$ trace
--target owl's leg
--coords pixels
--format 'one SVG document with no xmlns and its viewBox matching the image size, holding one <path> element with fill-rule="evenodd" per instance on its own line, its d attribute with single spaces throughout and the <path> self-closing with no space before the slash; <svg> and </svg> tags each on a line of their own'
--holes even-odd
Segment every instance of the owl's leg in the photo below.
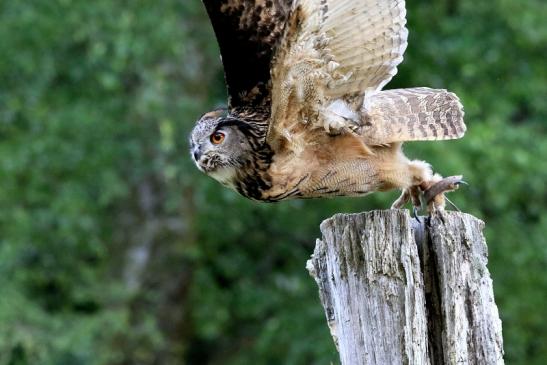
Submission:
<svg viewBox="0 0 547 365">
<path fill-rule="evenodd" d="M 402 194 L 392 205 L 392 209 L 402 208 L 405 204 L 411 201 L 413 206 L 417 208 L 421 208 L 421 201 L 420 199 L 424 185 L 429 182 L 440 180 L 439 176 L 433 174 L 431 167 L 429 164 L 423 161 L 409 161 L 404 158 L 403 167 L 405 173 L 398 172 L 395 176 L 398 177 L 393 180 L 394 184 L 402 189 Z M 398 145 L 396 148 L 399 149 Z"/>
<path fill-rule="evenodd" d="M 421 192 L 418 185 L 417 187 L 416 185 L 402 190 L 400 197 L 392 204 L 391 209 L 399 209 L 403 207 L 407 202 L 411 201 L 413 206 L 417 208 L 421 207 L 421 199 L 420 201 Z"/>
<path fill-rule="evenodd" d="M 392 208 L 401 208 L 411 200 L 414 207 L 421 208 L 422 203 L 420 198 L 422 194 L 429 212 L 436 210 L 444 210 L 445 204 L 445 198 L 443 194 L 456 190 L 462 182 L 462 176 L 454 176 L 443 179 L 441 175 L 433 173 L 430 165 L 423 161 L 412 161 L 407 164 L 409 173 L 407 176 L 409 183 L 403 189 L 402 195 L 393 203 Z"/>
<path fill-rule="evenodd" d="M 403 189 L 401 194 L 398 199 L 394 201 L 391 206 L 391 209 L 401 209 L 404 205 L 410 201 L 410 193 L 409 189 Z"/>
</svg>

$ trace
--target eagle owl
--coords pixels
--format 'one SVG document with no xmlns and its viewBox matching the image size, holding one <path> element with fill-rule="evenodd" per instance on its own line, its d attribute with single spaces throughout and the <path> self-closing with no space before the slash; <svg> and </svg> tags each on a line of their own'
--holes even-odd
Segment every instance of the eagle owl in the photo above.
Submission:
<svg viewBox="0 0 547 365">
<path fill-rule="evenodd" d="M 420 197 L 424 196 L 430 208 L 444 208 L 444 192 L 456 189 L 461 181 L 461 175 L 445 179 L 433 173 L 430 165 L 422 161 L 410 161 L 403 153 L 401 147 L 404 141 L 442 140 L 461 138 L 465 131 L 462 106 L 456 95 L 448 91 L 422 87 L 390 90 L 381 90 L 396 73 L 407 45 L 406 13 L 404 0 L 203 0 L 214 29 L 220 47 L 229 97 L 229 107 L 204 114 L 195 125 L 190 137 L 191 153 L 198 168 L 224 185 L 253 200 L 272 202 L 286 199 L 340 196 L 360 196 L 373 192 L 400 188 L 402 195 L 392 204 L 395 209 L 410 201 L 420 207 Z"/>
</svg>

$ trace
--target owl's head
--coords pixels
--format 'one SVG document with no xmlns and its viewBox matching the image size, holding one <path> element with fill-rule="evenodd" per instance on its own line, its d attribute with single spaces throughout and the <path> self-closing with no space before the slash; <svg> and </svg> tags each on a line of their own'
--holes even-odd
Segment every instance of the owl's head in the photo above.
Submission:
<svg viewBox="0 0 547 365">
<path fill-rule="evenodd" d="M 245 165 L 251 158 L 252 147 L 246 130 L 248 127 L 247 123 L 232 117 L 226 114 L 225 110 L 215 110 L 215 111 L 204 114 L 197 122 L 190 136 L 190 152 L 195 163 L 200 170 L 225 185 L 231 186 L 236 175 L 237 170 Z"/>
</svg>

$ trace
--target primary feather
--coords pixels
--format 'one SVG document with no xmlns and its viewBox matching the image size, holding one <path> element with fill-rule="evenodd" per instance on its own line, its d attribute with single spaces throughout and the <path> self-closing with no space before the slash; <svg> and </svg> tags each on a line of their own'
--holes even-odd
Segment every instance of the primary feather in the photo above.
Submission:
<svg viewBox="0 0 547 365">
<path fill-rule="evenodd" d="M 222 58 L 229 98 L 229 103 L 231 108 L 243 107 L 248 105 L 269 107 L 270 100 L 270 67 L 272 58 L 283 35 L 286 21 L 289 16 L 293 0 L 203 0 L 217 38 Z"/>
</svg>

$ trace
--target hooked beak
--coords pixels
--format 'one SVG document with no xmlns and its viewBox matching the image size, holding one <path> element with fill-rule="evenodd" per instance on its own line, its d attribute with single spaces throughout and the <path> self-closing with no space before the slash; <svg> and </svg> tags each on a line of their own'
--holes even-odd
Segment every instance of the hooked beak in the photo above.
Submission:
<svg viewBox="0 0 547 365">
<path fill-rule="evenodd" d="M 201 154 L 200 145 L 196 146 L 192 149 L 192 155 L 196 163 L 200 160 Z"/>
</svg>

